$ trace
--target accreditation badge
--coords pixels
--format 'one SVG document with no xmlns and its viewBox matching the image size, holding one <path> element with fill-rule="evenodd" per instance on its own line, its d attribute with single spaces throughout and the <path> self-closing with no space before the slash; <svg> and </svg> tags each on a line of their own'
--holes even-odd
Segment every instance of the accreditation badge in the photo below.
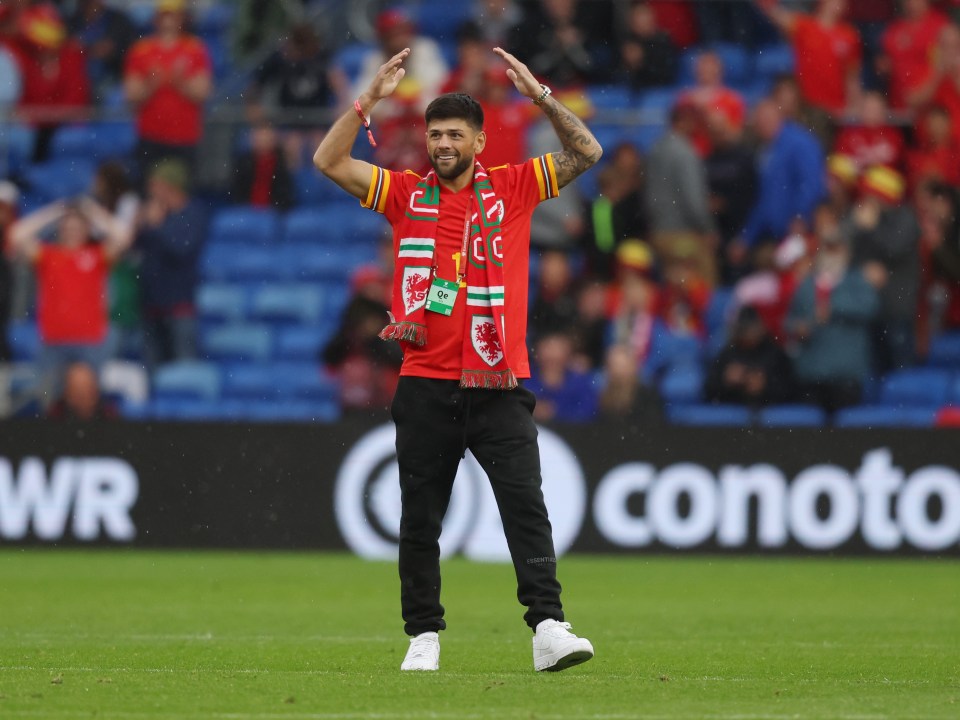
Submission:
<svg viewBox="0 0 960 720">
<path fill-rule="evenodd" d="M 439 313 L 449 317 L 452 313 L 459 289 L 458 283 L 435 277 L 431 285 L 425 306 L 426 310 Z"/>
</svg>

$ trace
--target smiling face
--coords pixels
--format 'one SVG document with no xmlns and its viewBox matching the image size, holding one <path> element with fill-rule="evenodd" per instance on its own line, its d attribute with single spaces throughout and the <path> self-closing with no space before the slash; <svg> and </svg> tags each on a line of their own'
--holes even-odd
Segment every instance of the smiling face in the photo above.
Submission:
<svg viewBox="0 0 960 720">
<path fill-rule="evenodd" d="M 427 150 L 430 162 L 438 176 L 441 180 L 453 181 L 472 170 L 476 156 L 485 148 L 486 134 L 481 130 L 474 129 L 465 119 L 451 118 L 453 119 L 437 119 L 429 122 L 426 133 Z"/>
</svg>

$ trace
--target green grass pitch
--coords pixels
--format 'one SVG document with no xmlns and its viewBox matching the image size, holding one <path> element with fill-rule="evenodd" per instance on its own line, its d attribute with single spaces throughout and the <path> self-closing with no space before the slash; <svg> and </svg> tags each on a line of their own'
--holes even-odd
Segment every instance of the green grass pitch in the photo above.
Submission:
<svg viewBox="0 0 960 720">
<path fill-rule="evenodd" d="M 532 672 L 530 632 L 523 625 L 510 567 L 453 560 L 444 563 L 444 594 L 449 628 L 443 635 L 440 673 L 401 674 L 398 669 L 406 644 L 399 616 L 395 566 L 334 554 L 15 550 L 0 551 L 0 719 L 145 719 L 175 718 L 327 720 L 357 718 L 387 720 L 519 718 L 530 720 L 837 718 L 851 720 L 960 718 L 960 565 L 956 561 L 638 557 L 567 557 L 559 563 L 569 621 L 596 645 L 596 659 L 558 674 Z"/>
</svg>

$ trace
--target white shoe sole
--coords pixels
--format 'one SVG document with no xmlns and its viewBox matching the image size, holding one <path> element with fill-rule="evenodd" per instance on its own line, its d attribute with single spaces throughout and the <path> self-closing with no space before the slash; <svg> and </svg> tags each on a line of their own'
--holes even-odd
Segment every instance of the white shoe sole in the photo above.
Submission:
<svg viewBox="0 0 960 720">
<path fill-rule="evenodd" d="M 535 671 L 558 672 L 583 663 L 593 658 L 594 654 L 592 647 L 588 645 L 580 649 L 575 649 L 569 652 L 559 651 L 549 655 L 541 656 L 535 663 Z"/>
</svg>

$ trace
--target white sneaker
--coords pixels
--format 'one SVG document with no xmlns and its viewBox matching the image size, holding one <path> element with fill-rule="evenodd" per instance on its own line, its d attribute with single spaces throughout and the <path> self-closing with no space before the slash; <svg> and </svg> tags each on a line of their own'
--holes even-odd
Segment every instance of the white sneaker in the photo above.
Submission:
<svg viewBox="0 0 960 720">
<path fill-rule="evenodd" d="M 401 665 L 401 671 L 437 671 L 439 667 L 440 648 L 438 632 L 424 632 L 412 638 L 404 660 Z"/>
<path fill-rule="evenodd" d="M 560 622 L 548 618 L 537 625 L 533 641 L 533 651 L 534 667 L 536 671 L 560 671 L 587 661 L 594 656 L 594 649 L 589 640 L 577 636 L 570 632 L 571 625 L 566 622 Z"/>
</svg>

